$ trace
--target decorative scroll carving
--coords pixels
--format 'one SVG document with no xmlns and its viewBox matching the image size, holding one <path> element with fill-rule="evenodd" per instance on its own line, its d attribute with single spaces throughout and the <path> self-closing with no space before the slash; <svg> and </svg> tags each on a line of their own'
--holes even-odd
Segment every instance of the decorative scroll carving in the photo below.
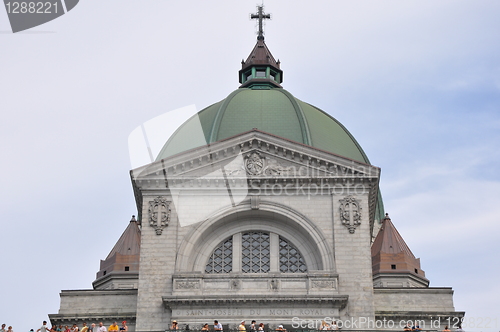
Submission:
<svg viewBox="0 0 500 332">
<path fill-rule="evenodd" d="M 164 198 L 160 196 L 149 202 L 149 211 L 148 209 L 149 216 L 149 220 L 150 226 L 154 228 L 157 235 L 161 235 L 164 228 L 168 226 L 171 216 L 171 212 L 170 203 Z"/>
<path fill-rule="evenodd" d="M 264 168 L 264 159 L 259 153 L 255 152 L 248 154 L 245 161 L 245 168 L 248 174 L 253 175 L 257 175 L 261 174 Z"/>
<path fill-rule="evenodd" d="M 317 288 L 326 289 L 324 288 L 334 289 L 335 287 L 335 283 L 334 281 L 320 280 L 315 280 L 317 281 L 312 281 L 312 288 Z"/>
<path fill-rule="evenodd" d="M 176 284 L 176 289 L 198 289 L 200 288 L 200 284 L 199 281 L 177 281 Z"/>
<path fill-rule="evenodd" d="M 358 200 L 351 196 L 348 196 L 341 200 L 340 201 L 340 217 L 343 225 L 349 229 L 349 233 L 353 234 L 357 226 L 361 225 L 361 209 L 360 204 Z"/>
<path fill-rule="evenodd" d="M 273 159 L 269 159 L 265 168 L 264 172 L 266 175 L 275 176 L 282 175 L 280 176 L 287 175 L 293 175 L 294 171 L 294 167 L 288 167 L 280 165 L 277 161 Z"/>
</svg>

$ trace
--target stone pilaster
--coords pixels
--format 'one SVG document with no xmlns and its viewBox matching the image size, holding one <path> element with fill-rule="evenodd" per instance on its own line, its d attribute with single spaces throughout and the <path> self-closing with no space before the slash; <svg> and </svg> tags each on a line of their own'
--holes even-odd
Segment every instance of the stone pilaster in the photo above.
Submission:
<svg viewBox="0 0 500 332">
<path fill-rule="evenodd" d="M 177 232 L 178 224 L 174 207 L 172 207 L 171 220 L 168 226 L 167 225 L 159 236 L 154 227 L 150 227 L 148 219 L 148 211 L 149 201 L 154 199 L 157 196 L 143 196 L 143 217 L 141 235 L 141 255 L 139 277 L 139 284 L 137 306 L 137 318 L 136 329 L 139 331 L 160 331 L 168 328 L 170 321 L 170 311 L 165 308 L 162 301 L 162 295 L 171 293 L 172 289 L 172 275 L 175 268 L 175 258 L 177 238 Z"/>
<path fill-rule="evenodd" d="M 341 195 L 333 194 L 332 198 L 334 238 L 334 249 L 336 261 L 336 270 L 339 275 L 339 294 L 349 294 L 348 306 L 341 313 L 341 320 L 347 320 L 351 322 L 357 322 L 359 329 L 365 329 L 369 326 L 359 326 L 360 322 L 374 320 L 375 316 L 373 297 L 373 282 L 372 280 L 370 230 L 368 211 L 368 195 L 359 195 L 353 196 L 359 203 L 361 217 L 360 223 L 353 232 L 342 221 L 340 205 L 347 195 Z"/>
</svg>

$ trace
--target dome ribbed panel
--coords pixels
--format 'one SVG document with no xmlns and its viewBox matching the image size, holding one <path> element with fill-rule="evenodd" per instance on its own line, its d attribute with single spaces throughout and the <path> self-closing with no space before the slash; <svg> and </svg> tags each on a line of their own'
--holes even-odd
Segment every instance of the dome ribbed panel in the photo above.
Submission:
<svg viewBox="0 0 500 332">
<path fill-rule="evenodd" d="M 256 128 L 263 131 L 298 142 L 304 143 L 301 128 L 297 114 L 292 104 L 286 95 L 279 91 L 274 89 L 266 90 L 261 90 L 241 89 L 231 100 L 228 104 L 221 118 L 216 135 L 217 140 L 224 139 Z"/>
<path fill-rule="evenodd" d="M 200 111 L 197 116 L 188 120 L 176 131 L 165 145 L 156 160 L 164 158 L 210 143 L 231 137 L 256 128 L 259 130 L 297 142 L 310 145 L 319 149 L 365 163 L 370 163 L 360 146 L 346 128 L 335 119 L 319 109 L 295 98 L 289 93 L 282 89 L 255 90 L 247 88 L 241 88 L 230 94 L 227 98 Z M 200 142 L 193 140 L 193 132 L 199 129 L 200 122 L 206 142 Z"/>
<path fill-rule="evenodd" d="M 312 146 L 327 151 L 352 159 L 365 163 L 369 163 L 368 159 L 364 154 L 352 135 L 350 135 L 348 131 L 333 118 L 322 111 L 310 105 L 299 100 L 297 100 L 303 111 L 309 126 L 312 142 Z"/>
<path fill-rule="evenodd" d="M 159 160 L 197 147 L 206 145 L 209 141 L 210 133 L 215 117 L 222 103 L 222 101 L 210 106 L 199 112 L 194 116 L 189 119 L 179 127 L 164 146 L 156 159 Z M 203 142 L 193 140 L 193 133 L 200 130 L 200 123 L 205 139 Z"/>
</svg>

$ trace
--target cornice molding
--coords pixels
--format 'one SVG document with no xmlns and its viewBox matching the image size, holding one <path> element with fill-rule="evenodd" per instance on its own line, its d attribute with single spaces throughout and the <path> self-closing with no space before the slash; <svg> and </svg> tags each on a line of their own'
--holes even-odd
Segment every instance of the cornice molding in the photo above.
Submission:
<svg viewBox="0 0 500 332">
<path fill-rule="evenodd" d="M 163 296 L 163 302 L 166 308 L 170 309 L 174 309 L 180 306 L 202 306 L 219 305 L 256 304 L 272 304 L 276 305 L 287 304 L 295 305 L 300 304 L 308 305 L 313 304 L 328 304 L 335 308 L 343 308 L 347 305 L 348 299 L 348 295 L 335 295 L 331 296 L 317 295 L 318 296 L 310 295 L 282 295 L 278 296 L 268 295 L 260 295 L 236 297 L 232 295 L 215 295 L 211 296 Z"/>
</svg>

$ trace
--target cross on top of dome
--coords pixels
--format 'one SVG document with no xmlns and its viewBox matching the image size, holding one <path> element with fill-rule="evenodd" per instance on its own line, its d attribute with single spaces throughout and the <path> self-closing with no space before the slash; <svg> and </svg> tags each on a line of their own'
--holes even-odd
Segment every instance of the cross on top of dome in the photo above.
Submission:
<svg viewBox="0 0 500 332">
<path fill-rule="evenodd" d="M 265 19 L 270 19 L 272 15 L 264 13 L 263 6 L 257 6 L 257 13 L 250 16 L 253 19 L 258 20 L 259 31 L 258 32 L 257 43 L 247 59 L 242 61 L 242 68 L 239 72 L 239 82 L 242 83 L 241 88 L 265 89 L 272 88 L 281 88 L 281 84 L 283 80 L 283 73 L 280 67 L 280 62 L 275 60 L 265 43 L 264 38 L 263 24 Z"/>
<path fill-rule="evenodd" d="M 251 14 L 251 19 L 257 19 L 258 21 L 259 30 L 258 31 L 258 35 L 257 39 L 260 40 L 264 40 L 264 36 L 263 25 L 265 19 L 271 19 L 271 14 L 265 14 L 263 9 L 263 5 L 259 6 L 257 6 L 257 13 L 255 14 Z"/>
</svg>

